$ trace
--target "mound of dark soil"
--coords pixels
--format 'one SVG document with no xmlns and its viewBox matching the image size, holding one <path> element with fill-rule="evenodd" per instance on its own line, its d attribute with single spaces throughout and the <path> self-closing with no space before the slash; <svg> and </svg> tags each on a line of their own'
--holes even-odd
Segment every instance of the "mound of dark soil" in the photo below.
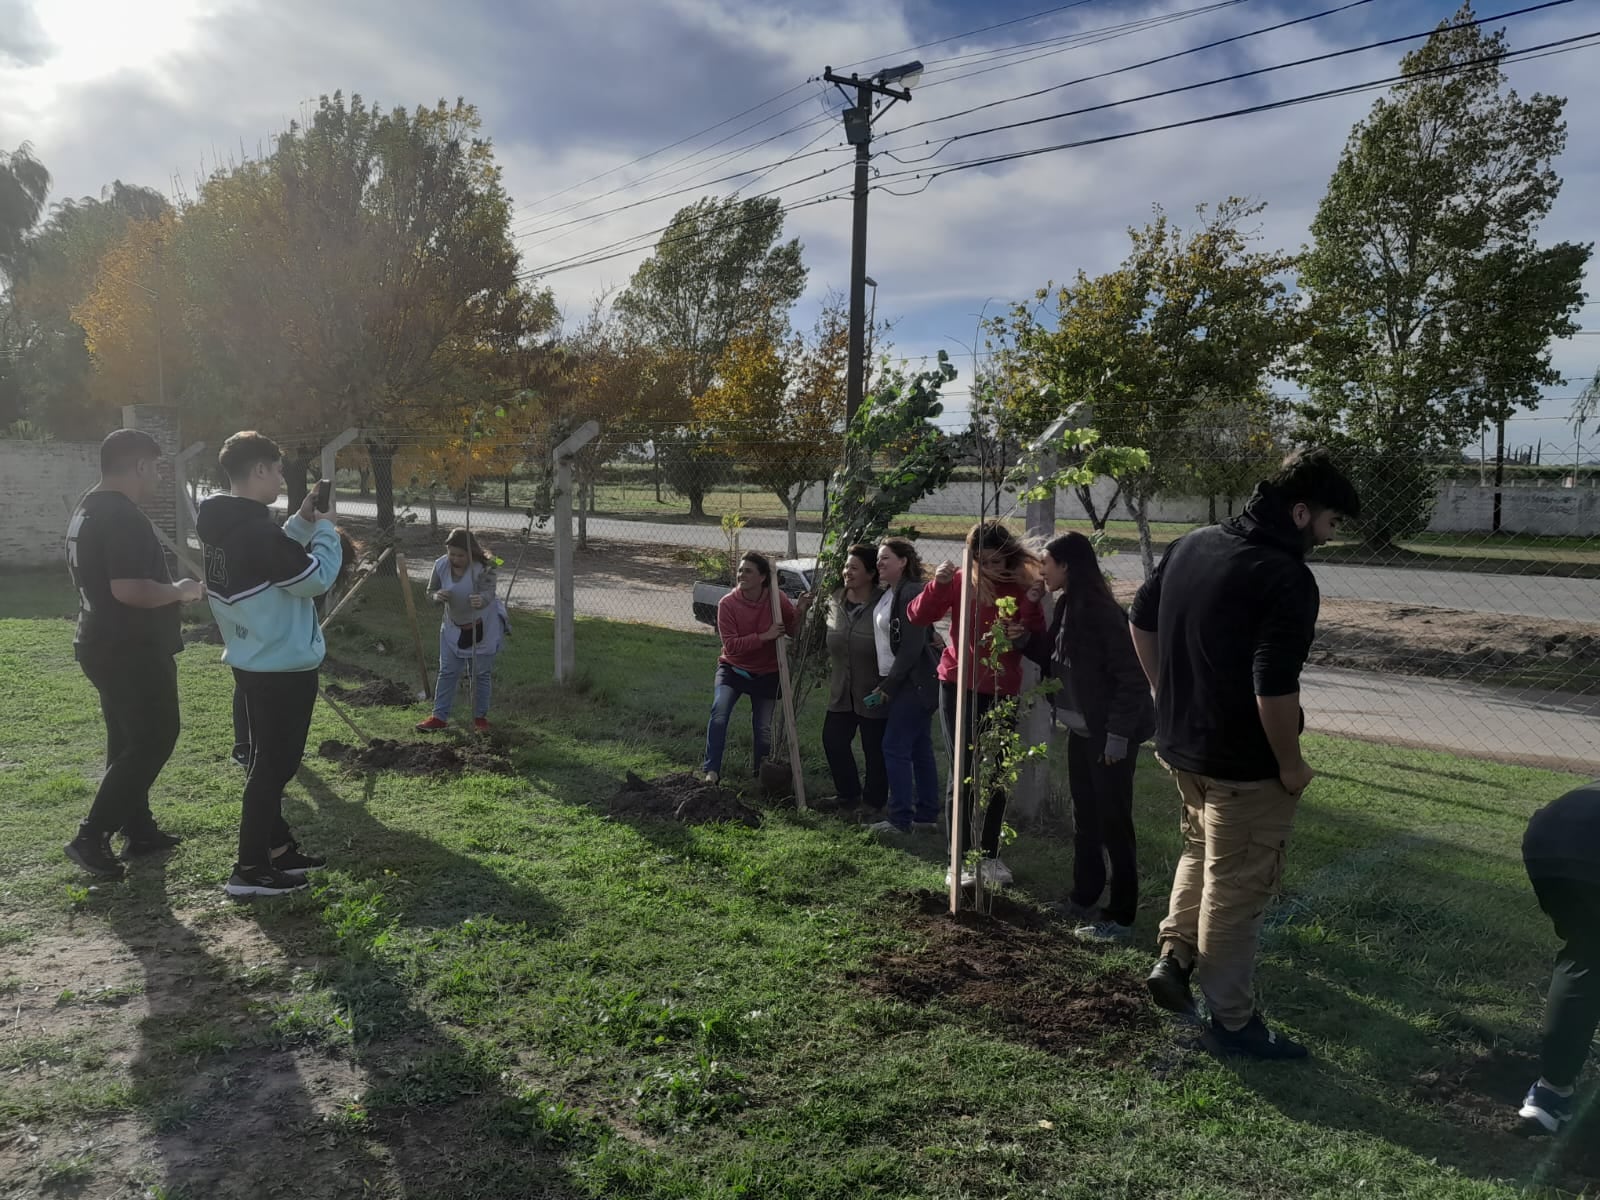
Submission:
<svg viewBox="0 0 1600 1200">
<path fill-rule="evenodd" d="M 359 747 L 331 739 L 321 743 L 318 749 L 319 756 L 352 770 L 364 772 L 388 771 L 421 776 L 470 772 L 509 775 L 514 770 L 509 759 L 496 746 L 442 741 L 404 741 L 376 739 L 368 746 Z"/>
<path fill-rule="evenodd" d="M 224 645 L 224 640 L 219 628 L 215 623 L 186 626 L 182 632 L 182 639 L 185 645 L 200 643 L 215 645 Z"/>
<path fill-rule="evenodd" d="M 337 700 L 355 707 L 406 707 L 416 701 L 416 696 L 405 686 L 393 680 L 379 678 L 371 680 L 354 689 L 335 683 L 328 684 L 325 690 Z"/>
<path fill-rule="evenodd" d="M 948 916 L 946 896 L 931 891 L 889 898 L 886 909 L 905 911 L 902 927 L 926 941 L 918 951 L 881 953 L 857 980 L 867 991 L 916 1005 L 942 1003 L 997 1024 L 1010 1036 L 1052 1053 L 1089 1052 L 1109 1064 L 1120 1065 L 1140 1050 L 1139 1040 L 1156 1036 L 1161 1024 L 1136 973 L 1106 969 L 1101 950 L 1077 941 L 1044 912 L 996 895 L 991 915 L 965 910 L 955 918 Z"/>
<path fill-rule="evenodd" d="M 689 773 L 674 773 L 647 781 L 629 771 L 622 787 L 610 800 L 608 810 L 612 816 L 642 817 L 693 824 L 739 822 L 751 827 L 758 827 L 762 821 L 759 813 L 746 805 L 730 790 L 703 781 Z"/>
</svg>

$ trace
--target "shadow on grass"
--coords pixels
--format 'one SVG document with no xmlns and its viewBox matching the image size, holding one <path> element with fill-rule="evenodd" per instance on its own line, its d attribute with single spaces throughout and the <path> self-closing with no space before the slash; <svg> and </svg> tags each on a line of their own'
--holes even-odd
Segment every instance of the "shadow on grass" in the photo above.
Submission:
<svg viewBox="0 0 1600 1200">
<path fill-rule="evenodd" d="M 276 1178 L 305 1195 L 343 1194 L 337 1180 L 364 1180 L 402 1197 L 580 1196 L 586 1193 L 565 1174 L 558 1155 L 581 1135 L 567 1116 L 552 1124 L 547 1098 L 520 1088 L 506 1073 L 515 1060 L 497 1044 L 441 1024 L 414 991 L 417 975 L 391 935 L 395 929 L 438 929 L 439 949 L 470 957 L 468 941 L 544 937 L 560 927 L 561 912 L 543 897 L 424 837 L 390 828 L 309 768 L 298 777 L 318 807 L 322 836 L 338 835 L 358 857 L 349 882 L 337 878 L 298 896 L 256 902 L 240 914 L 281 951 L 283 964 L 258 984 L 235 979 L 166 903 L 163 877 L 151 879 L 150 905 L 113 910 L 112 925 L 146 965 L 151 1008 L 133 1073 L 156 1130 L 170 1193 L 183 1196 L 254 1197 Z M 185 1061 L 185 1052 L 214 1056 L 204 1071 Z"/>
<path fill-rule="evenodd" d="M 327 1178 L 346 1172 L 357 1178 L 376 1178 L 383 1169 L 374 1148 L 352 1130 L 325 1123 L 311 1099 L 308 1077 L 337 1075 L 337 1065 L 297 1046 L 295 1036 L 282 1036 L 251 986 L 239 986 L 235 965 L 215 955 L 193 926 L 172 912 L 164 862 L 145 865 L 104 910 L 109 927 L 137 958 L 143 970 L 146 1014 L 139 1024 L 139 1044 L 130 1068 L 134 1103 L 153 1138 L 160 1181 L 168 1196 L 250 1197 L 267 1181 L 287 1179 L 289 1171 Z"/>
</svg>

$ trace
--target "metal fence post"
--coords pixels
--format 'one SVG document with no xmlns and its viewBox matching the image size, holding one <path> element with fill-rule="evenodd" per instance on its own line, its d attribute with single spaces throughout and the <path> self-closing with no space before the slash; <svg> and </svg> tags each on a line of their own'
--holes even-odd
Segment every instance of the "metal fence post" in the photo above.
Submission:
<svg viewBox="0 0 1600 1200">
<path fill-rule="evenodd" d="M 187 546 L 188 532 L 195 527 L 196 512 L 189 490 L 189 462 L 205 449 L 205 442 L 196 442 L 173 457 L 175 497 L 174 509 L 175 517 L 175 542 L 181 547 Z"/>
<path fill-rule="evenodd" d="M 571 679 L 575 666 L 575 639 L 574 624 L 575 592 L 573 566 L 574 547 L 572 522 L 573 460 L 577 453 L 599 434 L 599 424 L 591 419 L 554 449 L 552 457 L 556 473 L 555 506 L 555 617 L 554 660 L 556 681 L 564 683 Z"/>
</svg>

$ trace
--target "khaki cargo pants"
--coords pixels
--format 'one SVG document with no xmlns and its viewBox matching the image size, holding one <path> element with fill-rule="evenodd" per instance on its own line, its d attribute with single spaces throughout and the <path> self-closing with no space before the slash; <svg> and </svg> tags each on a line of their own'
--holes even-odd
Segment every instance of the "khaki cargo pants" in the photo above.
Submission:
<svg viewBox="0 0 1600 1200">
<path fill-rule="evenodd" d="M 1182 820 L 1184 847 L 1175 875 L 1168 914 L 1159 931 L 1160 951 L 1195 969 L 1195 977 L 1212 1015 L 1228 1030 L 1242 1029 L 1254 1012 L 1253 973 L 1260 929 L 1269 903 L 1280 885 L 1299 796 L 1286 791 L 1277 779 L 1245 783 L 1224 781 L 1173 769 L 1183 803 Z"/>
</svg>

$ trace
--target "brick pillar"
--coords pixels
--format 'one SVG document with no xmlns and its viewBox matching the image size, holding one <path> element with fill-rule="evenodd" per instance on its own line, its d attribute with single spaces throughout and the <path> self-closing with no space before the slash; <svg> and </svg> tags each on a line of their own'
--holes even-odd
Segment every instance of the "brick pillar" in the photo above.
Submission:
<svg viewBox="0 0 1600 1200">
<path fill-rule="evenodd" d="M 123 406 L 123 428 L 138 429 L 148 433 L 157 441 L 163 453 L 159 468 L 163 486 L 157 498 L 145 508 L 154 525 L 176 542 L 178 537 L 177 507 L 177 486 L 172 457 L 182 448 L 179 411 L 176 407 L 140 404 Z"/>
</svg>

